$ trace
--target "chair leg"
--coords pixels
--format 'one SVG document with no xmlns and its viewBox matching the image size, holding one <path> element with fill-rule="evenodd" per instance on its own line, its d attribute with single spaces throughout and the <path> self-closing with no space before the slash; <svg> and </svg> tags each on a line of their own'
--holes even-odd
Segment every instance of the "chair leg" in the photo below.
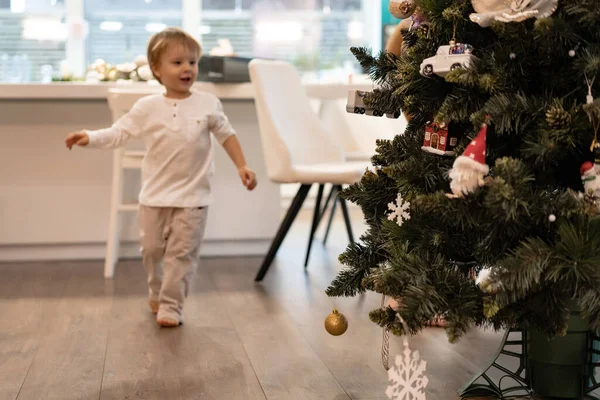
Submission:
<svg viewBox="0 0 600 400">
<path fill-rule="evenodd" d="M 107 241 L 106 254 L 105 258 L 104 277 L 111 280 L 114 276 L 115 268 L 118 258 L 120 244 L 119 223 L 119 212 L 117 209 L 113 209 L 109 218 L 109 231 Z"/>
<path fill-rule="evenodd" d="M 279 248 L 286 236 L 301 207 L 305 200 L 312 185 L 310 183 L 301 185 L 292 202 L 281 224 L 275 237 L 272 242 L 267 254 L 255 278 L 255 281 L 261 281 L 266 274 Z"/>
<path fill-rule="evenodd" d="M 111 279 L 114 277 L 115 267 L 119 257 L 120 240 L 119 227 L 120 229 L 119 218 L 119 205 L 121 201 L 123 180 L 124 176 L 121 164 L 122 149 L 118 149 L 113 152 L 113 172 L 111 193 L 109 222 L 106 249 L 104 272 L 105 279 Z"/>
<path fill-rule="evenodd" d="M 331 189 L 324 205 L 322 209 L 321 214 L 319 220 L 320 221 L 325 214 L 330 203 L 332 199 L 335 199 L 334 195 L 336 191 L 335 190 L 335 185 L 332 185 Z"/>
<path fill-rule="evenodd" d="M 335 213 L 338 201 L 337 191 L 337 187 L 333 185 L 332 189 L 331 194 L 332 192 L 333 200 L 331 210 L 323 240 L 323 245 L 326 245 L 330 230 Z"/>
<path fill-rule="evenodd" d="M 350 243 L 354 243 L 354 239 L 352 231 L 351 223 L 348 211 L 346 202 L 343 198 L 338 196 L 338 197 L 344 218 Z M 338 184 L 338 192 L 342 192 L 342 186 Z"/>
<path fill-rule="evenodd" d="M 319 187 L 314 209 L 313 218 L 307 249 L 304 267 L 307 268 L 308 264 L 309 257 L 315 232 L 320 221 L 321 213 L 321 202 L 324 188 L 324 184 L 319 184 Z"/>
</svg>

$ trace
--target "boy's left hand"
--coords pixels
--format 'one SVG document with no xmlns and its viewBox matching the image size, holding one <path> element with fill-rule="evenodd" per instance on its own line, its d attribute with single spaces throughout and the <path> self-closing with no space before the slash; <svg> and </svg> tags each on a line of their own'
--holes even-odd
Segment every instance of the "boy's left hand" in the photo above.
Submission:
<svg viewBox="0 0 600 400">
<path fill-rule="evenodd" d="M 253 190 L 256 186 L 257 184 L 256 175 L 251 169 L 246 166 L 245 166 L 238 169 L 238 172 L 244 186 L 249 190 Z"/>
</svg>

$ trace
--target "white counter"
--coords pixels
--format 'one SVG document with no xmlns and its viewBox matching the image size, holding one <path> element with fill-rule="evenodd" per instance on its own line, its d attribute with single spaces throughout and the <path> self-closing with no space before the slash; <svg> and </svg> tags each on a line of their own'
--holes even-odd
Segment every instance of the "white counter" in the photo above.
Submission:
<svg viewBox="0 0 600 400">
<path fill-rule="evenodd" d="M 114 87 L 128 89 L 133 89 L 148 92 L 159 92 L 163 90 L 163 86 L 138 82 L 123 84 L 113 82 L 97 83 L 57 82 L 47 84 L 0 84 L 0 99 L 33 99 L 37 100 L 46 99 L 70 99 L 93 100 L 106 100 L 109 89 Z M 243 84 L 216 84 L 199 82 L 194 85 L 195 88 L 216 94 L 222 100 L 254 100 L 254 95 L 251 84 L 247 83 Z"/>
<path fill-rule="evenodd" d="M 69 152 L 63 144 L 67 133 L 84 128 L 95 129 L 109 126 L 112 121 L 106 98 L 110 87 L 116 86 L 161 91 L 161 87 L 140 83 L 125 85 L 110 84 L 53 83 L 49 84 L 14 84 L 0 85 L 0 192 L 0 261 L 70 259 L 104 259 L 107 234 L 112 171 L 112 151 L 77 148 Z M 249 165 L 257 172 L 259 186 L 252 192 L 247 192 L 240 183 L 235 168 L 223 149 L 216 144 L 214 190 L 217 201 L 210 209 L 203 256 L 265 254 L 279 224 L 281 214 L 279 186 L 269 182 L 265 169 L 251 84 L 228 85 L 199 83 L 197 88 L 215 93 L 223 102 L 224 109 L 237 131 Z M 123 217 L 121 257 L 139 257 L 137 220 L 134 213 Z M 345 98 L 349 85 L 306 85 L 310 97 L 328 99 Z M 128 200 L 135 200 L 140 186 L 134 176 L 128 176 Z M 370 89 L 371 85 L 351 85 L 352 88 Z"/>
<path fill-rule="evenodd" d="M 64 82 L 56 82 L 49 84 L 0 84 L 0 99 L 70 99 L 105 100 L 109 89 L 113 87 L 137 89 L 144 91 L 162 91 L 162 86 L 143 83 L 136 83 L 120 84 L 111 82 L 92 84 Z M 199 82 L 194 85 L 195 88 L 213 93 L 223 100 L 254 100 L 254 92 L 250 83 L 232 84 L 216 84 L 205 82 Z M 346 98 L 348 89 L 372 90 L 373 86 L 363 81 L 356 84 L 349 85 L 336 83 L 324 84 L 305 84 L 309 97 L 323 100 L 332 99 Z"/>
</svg>

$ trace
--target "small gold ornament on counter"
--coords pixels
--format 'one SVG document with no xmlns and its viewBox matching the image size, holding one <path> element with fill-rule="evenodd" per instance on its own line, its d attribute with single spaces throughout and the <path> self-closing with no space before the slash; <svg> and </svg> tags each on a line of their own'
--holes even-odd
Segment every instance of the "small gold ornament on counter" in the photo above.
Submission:
<svg viewBox="0 0 600 400">
<path fill-rule="evenodd" d="M 331 314 L 329 314 L 325 320 L 325 327 L 328 333 L 334 336 L 339 336 L 345 333 L 348 327 L 348 322 L 346 318 L 343 314 L 339 313 L 337 309 L 334 308 Z"/>
<path fill-rule="evenodd" d="M 118 76 L 118 71 L 115 69 L 111 69 L 108 74 L 107 79 L 110 81 L 116 81 Z"/>
</svg>

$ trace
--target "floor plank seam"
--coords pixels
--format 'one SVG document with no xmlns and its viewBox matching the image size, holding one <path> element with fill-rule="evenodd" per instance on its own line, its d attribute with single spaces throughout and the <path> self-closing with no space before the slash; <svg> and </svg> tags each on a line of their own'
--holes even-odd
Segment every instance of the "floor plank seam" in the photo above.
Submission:
<svg viewBox="0 0 600 400">
<path fill-rule="evenodd" d="M 229 310 L 229 307 L 226 307 L 227 316 L 231 324 L 236 336 L 238 339 L 242 347 L 254 374 L 264 396 L 268 400 L 269 398 L 267 395 L 254 366 L 252 360 L 249 355 L 245 344 L 240 335 L 235 323 L 234 322 Z M 213 285 L 218 291 L 219 300 L 225 303 L 221 296 L 223 296 L 217 285 L 212 272 L 209 272 L 208 275 Z"/>
<path fill-rule="evenodd" d="M 102 371 L 99 391 L 99 395 L 98 400 L 101 400 L 102 396 L 106 366 L 107 357 L 111 334 L 111 324 L 107 328 L 107 336 L 105 350 L 104 358 L 102 367 Z M 110 318 L 112 319 L 113 314 L 115 305 L 114 298 L 114 293 L 111 297 Z"/>
<path fill-rule="evenodd" d="M 36 348 L 36 353 L 34 357 L 33 358 L 31 363 L 20 387 L 16 397 L 15 396 L 15 400 L 18 400 L 25 385 L 26 380 L 29 375 L 39 351 L 39 345 L 37 350 Z"/>
<path fill-rule="evenodd" d="M 15 400 L 18 400 L 24 387 L 28 377 L 32 369 L 39 352 L 41 345 L 41 341 L 38 336 L 37 341 L 38 339 L 38 345 L 34 356 L 22 382 L 16 397 L 15 396 Z"/>
</svg>

